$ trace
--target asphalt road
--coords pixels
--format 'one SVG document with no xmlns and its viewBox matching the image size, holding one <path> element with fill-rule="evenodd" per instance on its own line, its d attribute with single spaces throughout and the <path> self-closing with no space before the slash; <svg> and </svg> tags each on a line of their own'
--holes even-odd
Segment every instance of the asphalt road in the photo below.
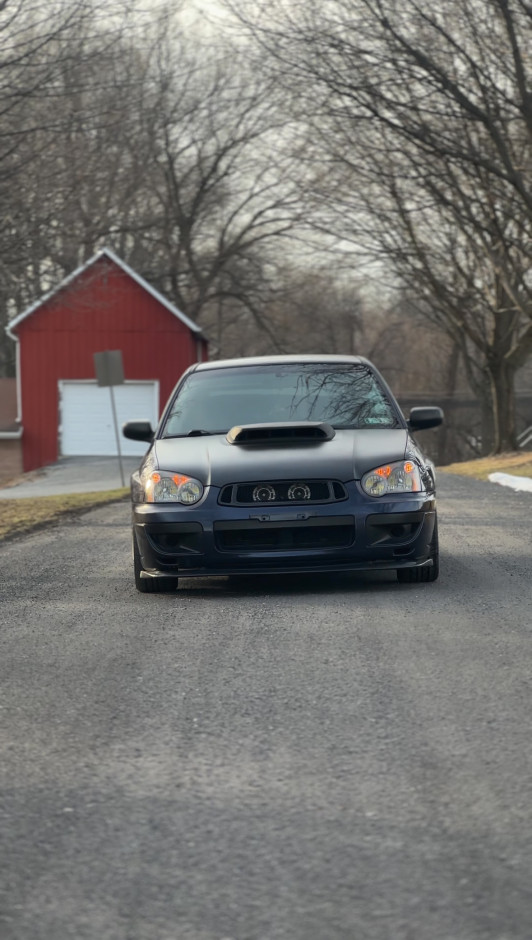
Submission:
<svg viewBox="0 0 532 940">
<path fill-rule="evenodd" d="M 532 631 L 531 496 L 453 476 L 440 480 L 442 576 L 435 585 L 399 585 L 389 576 L 186 582 L 176 595 L 138 595 L 132 584 L 127 507 L 123 504 L 94 510 L 76 521 L 0 545 L 0 940 L 397 940 L 528 940 L 532 935 L 532 714 L 530 641 Z"/>
</svg>

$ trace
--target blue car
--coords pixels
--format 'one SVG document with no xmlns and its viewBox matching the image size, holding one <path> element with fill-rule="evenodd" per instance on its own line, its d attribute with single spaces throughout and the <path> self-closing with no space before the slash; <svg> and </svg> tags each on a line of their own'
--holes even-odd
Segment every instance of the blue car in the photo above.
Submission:
<svg viewBox="0 0 532 940">
<path fill-rule="evenodd" d="M 441 424 L 444 415 L 437 407 L 414 408 L 406 421 L 389 387 L 372 363 L 360 357 L 307 355 L 246 358 L 197 364 L 186 370 L 169 399 L 155 432 L 148 421 L 132 421 L 122 426 L 125 437 L 151 445 L 131 481 L 135 584 L 140 592 L 175 591 L 179 578 L 285 573 L 395 570 L 400 582 L 436 581 L 439 566 L 434 467 L 411 434 Z"/>
</svg>

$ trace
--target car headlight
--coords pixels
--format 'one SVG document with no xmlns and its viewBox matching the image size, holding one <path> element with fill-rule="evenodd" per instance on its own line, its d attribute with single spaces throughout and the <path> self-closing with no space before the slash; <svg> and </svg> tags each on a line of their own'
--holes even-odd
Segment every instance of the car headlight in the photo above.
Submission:
<svg viewBox="0 0 532 940">
<path fill-rule="evenodd" d="M 176 502 L 188 505 L 198 502 L 203 494 L 203 485 L 197 480 L 186 475 L 164 471 L 155 471 L 150 473 L 144 483 L 145 500 L 152 503 L 165 502 Z"/>
<path fill-rule="evenodd" d="M 377 497 L 412 492 L 420 492 L 422 488 L 419 469 L 418 465 L 410 460 L 406 460 L 381 466 L 365 474 L 361 481 L 364 490 L 369 496 Z"/>
</svg>

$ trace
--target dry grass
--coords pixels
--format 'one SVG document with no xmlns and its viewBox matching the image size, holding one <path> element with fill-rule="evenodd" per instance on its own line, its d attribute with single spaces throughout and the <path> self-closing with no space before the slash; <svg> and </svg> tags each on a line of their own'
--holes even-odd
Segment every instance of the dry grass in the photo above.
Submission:
<svg viewBox="0 0 532 940">
<path fill-rule="evenodd" d="M 0 540 L 38 528 L 57 521 L 63 516 L 86 511 L 94 507 L 123 499 L 129 494 L 128 488 L 100 492 L 14 499 L 0 499 Z"/>
<path fill-rule="evenodd" d="M 501 455 L 487 457 L 440 467 L 442 471 L 468 476 L 483 480 L 487 480 L 490 474 L 494 472 L 502 472 L 517 476 L 532 477 L 532 454 L 528 452 L 514 452 Z"/>
</svg>

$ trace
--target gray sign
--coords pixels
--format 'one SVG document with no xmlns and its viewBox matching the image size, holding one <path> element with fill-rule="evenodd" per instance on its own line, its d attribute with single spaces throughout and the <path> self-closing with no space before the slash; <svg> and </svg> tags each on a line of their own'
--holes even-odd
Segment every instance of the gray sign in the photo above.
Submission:
<svg viewBox="0 0 532 940">
<path fill-rule="evenodd" d="M 124 373 L 121 349 L 112 351 L 106 351 L 93 354 L 97 383 L 101 387 L 106 387 L 124 384 Z"/>
</svg>

